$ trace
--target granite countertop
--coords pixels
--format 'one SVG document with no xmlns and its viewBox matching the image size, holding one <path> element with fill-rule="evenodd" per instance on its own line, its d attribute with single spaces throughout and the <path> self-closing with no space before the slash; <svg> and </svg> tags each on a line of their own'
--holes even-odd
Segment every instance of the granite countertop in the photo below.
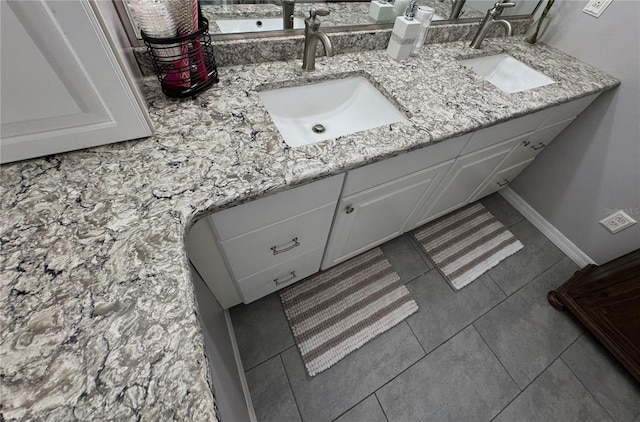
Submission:
<svg viewBox="0 0 640 422">
<path fill-rule="evenodd" d="M 618 80 L 545 45 L 529 46 L 519 39 L 487 39 L 481 51 L 470 50 L 463 42 L 427 45 L 421 56 L 401 62 L 392 61 L 383 50 L 318 59 L 315 73 L 302 72 L 300 60 L 220 68 L 220 83 L 195 99 L 178 101 L 166 98 L 158 91 L 157 80 L 149 79 L 146 84 L 155 133 L 153 137 L 3 165 L 0 215 L 2 309 L 0 341 L 1 413 L 4 419 L 71 420 L 216 420 L 215 390 L 224 386 L 212 385 L 184 247 L 184 235 L 196 219 L 213 211 L 305 183 L 567 101 L 616 87 Z M 256 91 L 351 75 L 364 75 L 409 116 L 407 121 L 295 149 L 287 148 L 262 105 Z M 557 83 L 517 94 L 505 94 L 458 64 L 455 58 L 505 51 L 554 79 Z"/>
</svg>

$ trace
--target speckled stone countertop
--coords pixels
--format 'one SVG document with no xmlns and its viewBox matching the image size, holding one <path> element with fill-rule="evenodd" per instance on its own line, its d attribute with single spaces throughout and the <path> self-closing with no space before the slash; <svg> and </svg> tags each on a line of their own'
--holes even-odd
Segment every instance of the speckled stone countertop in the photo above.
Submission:
<svg viewBox="0 0 640 422">
<path fill-rule="evenodd" d="M 517 39 L 488 39 L 481 51 L 470 50 L 463 42 L 427 45 L 421 56 L 401 62 L 392 61 L 383 50 L 317 59 L 317 72 L 304 73 L 298 60 L 220 68 L 220 83 L 195 99 L 179 101 L 165 98 L 157 89 L 157 81 L 149 78 L 147 88 L 155 134 L 149 138 L 3 165 L 0 217 L 2 308 L 0 312 L 0 369 L 2 416 L 6 420 L 216 420 L 215 391 L 225 386 L 211 385 L 201 329 L 183 243 L 186 232 L 197 218 L 221 208 L 246 201 L 494 124 L 524 114 L 615 87 L 618 80 L 545 45 L 530 46 Z M 352 75 L 364 75 L 410 117 L 399 123 L 296 149 L 287 148 L 257 96 L 258 90 Z M 506 94 L 459 65 L 455 58 L 505 51 L 556 80 L 555 84 L 520 93 Z"/>
</svg>

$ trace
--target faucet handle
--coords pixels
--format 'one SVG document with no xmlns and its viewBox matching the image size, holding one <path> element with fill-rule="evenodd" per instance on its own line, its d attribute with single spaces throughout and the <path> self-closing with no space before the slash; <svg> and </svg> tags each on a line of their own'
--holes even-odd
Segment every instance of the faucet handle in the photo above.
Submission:
<svg viewBox="0 0 640 422">
<path fill-rule="evenodd" d="M 501 9 L 507 8 L 514 7 L 516 4 L 512 2 L 497 2 L 494 4 L 494 8 L 501 12 L 503 10 Z"/>
<path fill-rule="evenodd" d="M 330 13 L 331 12 L 327 9 L 318 9 L 314 7 L 313 6 L 310 10 L 310 16 L 311 18 L 315 18 L 317 16 L 328 16 Z"/>
</svg>

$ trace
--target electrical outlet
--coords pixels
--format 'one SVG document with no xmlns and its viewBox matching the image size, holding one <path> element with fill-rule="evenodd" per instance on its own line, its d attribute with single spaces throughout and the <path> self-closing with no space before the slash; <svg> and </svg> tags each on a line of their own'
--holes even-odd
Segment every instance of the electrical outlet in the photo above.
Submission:
<svg viewBox="0 0 640 422">
<path fill-rule="evenodd" d="M 614 234 L 632 225 L 636 224 L 636 221 L 623 211 L 619 210 L 607 217 L 598 222 L 613 234 Z"/>
<path fill-rule="evenodd" d="M 613 0 L 590 0 L 587 5 L 583 8 L 583 12 L 595 17 L 599 17 L 609 5 Z"/>
</svg>

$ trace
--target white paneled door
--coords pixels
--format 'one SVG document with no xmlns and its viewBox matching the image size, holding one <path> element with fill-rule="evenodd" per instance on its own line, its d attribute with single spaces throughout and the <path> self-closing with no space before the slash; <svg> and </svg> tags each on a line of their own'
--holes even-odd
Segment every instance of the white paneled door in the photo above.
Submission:
<svg viewBox="0 0 640 422">
<path fill-rule="evenodd" d="M 1 105 L 0 158 L 2 163 L 148 136 L 152 133 L 150 123 L 140 96 L 131 85 L 132 78 L 114 48 L 113 41 L 103 28 L 90 2 L 86 0 L 62 1 L 4 1 L 0 2 L 1 24 Z"/>
</svg>

